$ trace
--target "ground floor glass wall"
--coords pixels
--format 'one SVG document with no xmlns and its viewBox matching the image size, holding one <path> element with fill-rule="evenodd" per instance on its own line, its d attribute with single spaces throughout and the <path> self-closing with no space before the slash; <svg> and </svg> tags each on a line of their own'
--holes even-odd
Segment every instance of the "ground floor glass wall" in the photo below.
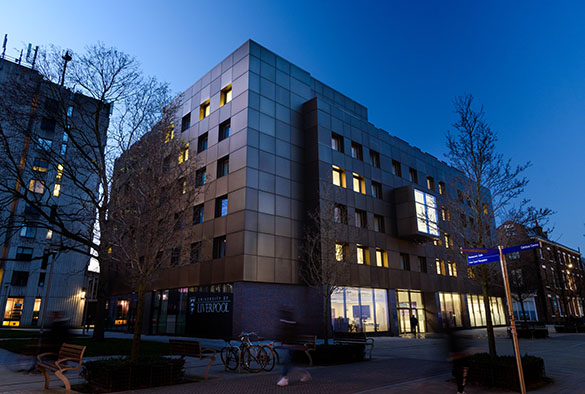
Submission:
<svg viewBox="0 0 585 394">
<path fill-rule="evenodd" d="M 371 332 L 388 331 L 388 317 L 387 290 L 383 289 L 359 288 L 351 288 L 340 288 L 331 296 L 331 314 L 332 324 L 334 331 L 343 332 Z"/>
<path fill-rule="evenodd" d="M 447 325 L 450 327 L 463 327 L 462 312 L 462 296 L 457 293 L 449 293 L 439 292 L 439 296 L 441 311 L 442 321 L 443 325 Z"/>
<path fill-rule="evenodd" d="M 422 333 L 426 332 L 426 323 L 423 300 L 422 294 L 420 291 L 408 290 L 397 290 L 397 305 L 399 324 L 399 334 L 412 333 L 414 328 L 411 325 L 411 318 L 414 314 L 418 321 L 418 332 Z"/>
<path fill-rule="evenodd" d="M 470 319 L 470 325 L 473 327 L 482 326 L 486 326 L 486 313 L 484 305 L 483 296 L 481 295 L 474 295 L 468 294 L 467 297 L 468 310 Z M 490 297 L 490 305 L 492 321 L 493 325 L 506 325 L 506 320 L 502 298 L 498 297 Z"/>
<path fill-rule="evenodd" d="M 537 309 L 536 308 L 535 297 L 530 297 L 522 301 L 522 306 L 519 301 L 513 301 L 513 305 L 514 315 L 515 319 L 529 321 L 538 321 Z M 524 309 L 524 315 L 522 312 Z"/>
</svg>

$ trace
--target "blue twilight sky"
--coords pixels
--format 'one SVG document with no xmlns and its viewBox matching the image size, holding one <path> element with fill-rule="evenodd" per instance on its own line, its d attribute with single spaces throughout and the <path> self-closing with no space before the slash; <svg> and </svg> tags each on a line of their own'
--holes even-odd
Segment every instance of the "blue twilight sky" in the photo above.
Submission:
<svg viewBox="0 0 585 394">
<path fill-rule="evenodd" d="M 484 107 L 492 128 L 499 133 L 499 150 L 516 163 L 531 161 L 533 165 L 526 175 L 531 179 L 525 195 L 538 207 L 548 207 L 557 212 L 551 221 L 555 228 L 552 238 L 573 248 L 585 247 L 585 154 L 585 3 L 581 2 L 439 1 L 242 1 L 35 1 L 0 2 L 0 34 L 9 34 L 8 54 L 13 55 L 25 44 L 42 45 L 50 43 L 76 51 L 98 40 L 137 56 L 147 73 L 169 82 L 176 92 L 182 91 L 245 41 L 250 38 L 308 71 L 315 77 L 368 108 L 370 122 L 440 158 L 444 158 L 446 133 L 454 119 L 452 101 L 455 96 L 471 92 Z"/>
</svg>

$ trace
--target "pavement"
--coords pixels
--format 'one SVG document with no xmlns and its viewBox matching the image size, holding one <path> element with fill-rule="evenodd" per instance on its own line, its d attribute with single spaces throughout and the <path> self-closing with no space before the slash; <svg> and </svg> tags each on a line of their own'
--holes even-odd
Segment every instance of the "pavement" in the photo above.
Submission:
<svg viewBox="0 0 585 394">
<path fill-rule="evenodd" d="M 372 361 L 334 366 L 308 368 L 313 378 L 310 382 L 300 383 L 301 371 L 292 372 L 289 387 L 276 387 L 279 378 L 278 365 L 272 373 L 263 372 L 255 374 L 226 372 L 218 359 L 211 368 L 209 381 L 124 392 L 145 394 L 220 393 L 328 393 L 334 394 L 391 393 L 414 393 L 435 394 L 456 393 L 456 387 L 451 375 L 451 366 L 445 359 L 445 344 L 443 339 L 429 334 L 424 338 L 376 337 Z M 530 393 L 585 393 L 585 334 L 561 334 L 551 333 L 551 338 L 544 340 L 520 340 L 521 353 L 544 357 L 547 376 L 553 379 L 552 383 Z M 63 384 L 52 376 L 52 390 L 43 390 L 43 375 L 30 375 L 16 371 L 30 365 L 31 360 L 0 349 L 0 393 L 64 393 Z M 475 329 L 463 331 L 476 351 L 487 351 L 487 344 L 485 329 Z M 499 355 L 513 354 L 513 346 L 504 329 L 498 328 L 496 333 L 497 350 Z M 203 376 L 207 361 L 188 359 L 185 369 L 188 375 Z M 509 391 L 470 386 L 465 389 L 468 394 L 510 393 Z M 206 346 L 218 348 L 223 347 L 223 341 L 203 340 Z M 169 337 L 145 336 L 145 340 L 167 341 Z M 76 374 L 70 374 L 70 380 L 75 384 L 84 381 Z M 127 333 L 107 333 L 108 337 L 129 337 Z"/>
</svg>

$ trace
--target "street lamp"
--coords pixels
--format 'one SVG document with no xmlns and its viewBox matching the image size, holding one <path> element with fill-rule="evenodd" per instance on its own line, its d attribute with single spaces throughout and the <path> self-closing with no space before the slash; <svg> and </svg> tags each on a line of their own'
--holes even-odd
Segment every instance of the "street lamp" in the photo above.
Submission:
<svg viewBox="0 0 585 394">
<path fill-rule="evenodd" d="M 87 291 L 85 287 L 81 290 L 80 296 L 82 301 L 83 300 L 84 301 L 82 319 L 82 335 L 85 335 L 86 328 L 86 324 L 87 304 Z"/>
</svg>

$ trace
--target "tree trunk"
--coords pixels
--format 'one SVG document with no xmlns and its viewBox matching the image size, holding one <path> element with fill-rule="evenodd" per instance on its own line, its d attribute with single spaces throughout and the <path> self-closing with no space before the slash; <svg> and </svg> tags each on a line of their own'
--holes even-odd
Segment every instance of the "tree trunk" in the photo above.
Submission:
<svg viewBox="0 0 585 394">
<path fill-rule="evenodd" d="M 489 353 L 492 359 L 496 359 L 497 357 L 495 338 L 493 325 L 491 313 L 491 308 L 489 300 L 488 288 L 487 284 L 482 284 L 483 295 L 484 307 L 486 314 L 486 326 L 488 338 L 488 343 Z"/>
<path fill-rule="evenodd" d="M 97 295 L 95 317 L 93 335 L 93 339 L 100 341 L 104 339 L 105 326 L 107 314 L 106 307 L 106 301 L 108 294 L 108 288 L 109 274 L 107 264 L 102 263 L 100 258 L 100 270 Z"/>
<path fill-rule="evenodd" d="M 325 296 L 324 298 L 323 313 L 323 322 L 324 344 L 328 346 L 329 332 L 329 318 L 328 314 L 330 298 L 329 296 Z"/>
<path fill-rule="evenodd" d="M 524 304 L 522 297 L 519 297 L 520 304 L 521 308 L 522 315 L 522 319 L 525 321 L 527 320 L 526 317 L 525 309 Z"/>
<path fill-rule="evenodd" d="M 133 336 L 132 348 L 131 353 L 131 361 L 136 361 L 138 357 L 139 353 L 139 347 L 141 338 L 141 334 L 143 317 L 144 308 L 145 292 L 145 288 L 144 283 L 140 282 L 138 286 L 137 299 L 136 315 Z"/>
</svg>

